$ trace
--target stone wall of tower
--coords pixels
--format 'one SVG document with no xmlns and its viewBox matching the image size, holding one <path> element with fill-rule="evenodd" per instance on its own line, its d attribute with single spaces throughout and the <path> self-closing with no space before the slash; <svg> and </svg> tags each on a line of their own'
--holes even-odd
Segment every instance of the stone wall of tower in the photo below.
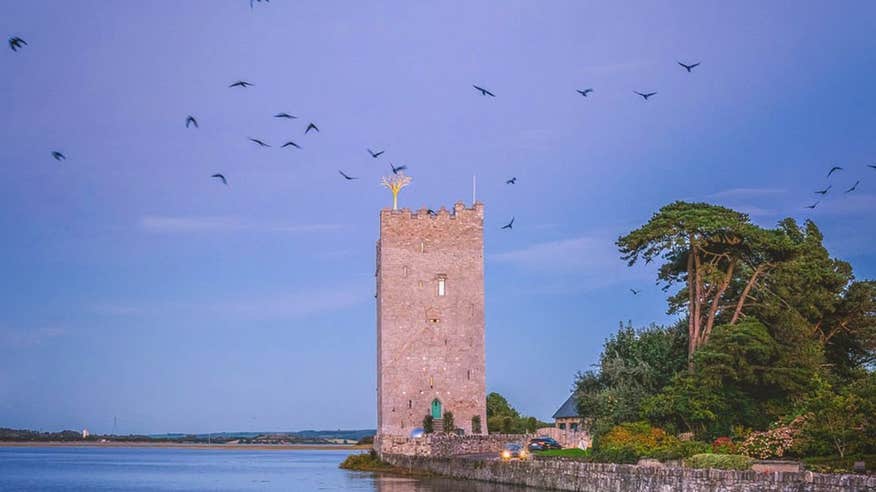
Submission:
<svg viewBox="0 0 876 492">
<path fill-rule="evenodd" d="M 483 204 L 475 203 L 471 209 L 458 202 L 450 212 L 442 208 L 435 216 L 423 209 L 417 212 L 383 209 L 380 213 L 380 238 L 377 246 L 378 434 L 406 436 L 416 427 L 421 427 L 423 418 L 431 412 L 433 400 L 439 399 L 443 411 L 453 412 L 456 426 L 472 434 L 472 416 L 480 416 L 482 434 L 486 434 L 485 383 L 485 348 L 483 244 Z M 444 279 L 444 295 L 439 295 L 439 279 Z"/>
</svg>

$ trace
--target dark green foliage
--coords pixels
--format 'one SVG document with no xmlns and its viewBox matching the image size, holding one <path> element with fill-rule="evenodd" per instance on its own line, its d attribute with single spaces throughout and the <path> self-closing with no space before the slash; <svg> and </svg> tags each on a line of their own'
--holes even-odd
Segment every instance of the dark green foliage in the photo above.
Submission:
<svg viewBox="0 0 876 492">
<path fill-rule="evenodd" d="M 691 468 L 734 470 L 738 470 L 742 471 L 750 469 L 754 459 L 742 455 L 724 454 L 698 454 L 684 460 L 685 466 Z"/>
<path fill-rule="evenodd" d="M 816 377 L 816 388 L 801 406 L 810 415 L 802 429 L 802 437 L 798 451 L 810 455 L 837 455 L 842 458 L 850 454 L 876 453 L 876 374 L 871 373 L 837 390 L 821 377 Z"/>
<path fill-rule="evenodd" d="M 472 417 L 471 422 L 472 433 L 475 434 L 480 434 L 482 431 L 482 426 L 481 419 L 479 415 L 476 415 Z"/>
<path fill-rule="evenodd" d="M 676 374 L 685 370 L 687 363 L 687 334 L 685 325 L 681 323 L 669 328 L 653 326 L 636 331 L 631 325 L 621 325 L 618 331 L 606 340 L 597 370 L 580 373 L 576 376 L 576 388 L 579 414 L 590 418 L 592 423 L 591 432 L 597 435 L 620 423 L 640 420 L 642 402 L 668 384 Z"/>
<path fill-rule="evenodd" d="M 454 433 L 456 429 L 454 419 L 454 414 L 450 411 L 445 411 L 443 415 L 443 428 L 445 433 Z"/>
<path fill-rule="evenodd" d="M 565 449 L 556 449 L 537 451 L 534 454 L 541 457 L 559 457 L 563 458 L 590 461 L 592 450 L 590 449 L 583 450 L 578 448 L 569 448 Z"/>
<path fill-rule="evenodd" d="M 531 433 L 540 427 L 545 427 L 551 425 L 539 421 L 533 417 L 528 417 L 520 415 L 518 411 L 511 406 L 504 397 L 497 393 L 493 392 L 487 395 L 486 407 L 487 413 L 487 427 L 489 433 L 499 433 L 514 434 Z"/>
<path fill-rule="evenodd" d="M 594 440 L 592 457 L 596 461 L 623 463 L 634 463 L 641 458 L 653 458 L 661 460 L 678 459 L 709 451 L 710 444 L 697 441 L 682 441 L 661 428 L 653 427 L 647 422 L 624 423 L 614 427 Z"/>
<path fill-rule="evenodd" d="M 434 419 L 431 414 L 427 414 L 424 418 L 422 424 L 424 433 L 428 434 L 434 432 Z"/>
</svg>

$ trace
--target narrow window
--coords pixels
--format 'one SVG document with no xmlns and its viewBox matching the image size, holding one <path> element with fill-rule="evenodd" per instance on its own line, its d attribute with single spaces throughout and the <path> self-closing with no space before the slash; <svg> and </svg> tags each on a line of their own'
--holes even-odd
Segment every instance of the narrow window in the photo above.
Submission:
<svg viewBox="0 0 876 492">
<path fill-rule="evenodd" d="M 412 400 L 409 400 L 409 409 L 413 408 L 412 407 Z"/>
<path fill-rule="evenodd" d="M 425 245 L 424 241 L 421 241 L 420 245 L 420 249 L 421 253 L 424 253 L 425 249 Z"/>
<path fill-rule="evenodd" d="M 559 423 L 558 425 L 560 430 L 565 430 L 566 426 L 566 424 L 564 423 Z"/>
<path fill-rule="evenodd" d="M 471 380 L 471 372 L 470 368 L 467 372 L 467 379 L 470 380 Z"/>
<path fill-rule="evenodd" d="M 432 376 L 430 376 L 429 381 L 430 389 L 433 389 L 434 387 L 434 381 Z"/>
<path fill-rule="evenodd" d="M 446 279 L 443 277 L 439 277 L 438 280 L 438 296 L 445 296 L 446 294 Z"/>
</svg>

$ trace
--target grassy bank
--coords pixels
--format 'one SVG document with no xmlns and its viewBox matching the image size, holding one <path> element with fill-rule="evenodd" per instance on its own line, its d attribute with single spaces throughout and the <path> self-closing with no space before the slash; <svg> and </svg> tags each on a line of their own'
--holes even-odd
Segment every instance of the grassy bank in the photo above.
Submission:
<svg viewBox="0 0 876 492">
<path fill-rule="evenodd" d="M 586 459 L 591 457 L 591 453 L 590 450 L 584 450 L 577 448 L 570 448 L 566 449 L 558 449 L 539 451 L 534 452 L 534 455 L 545 457 L 560 457 L 569 458 Z"/>
<path fill-rule="evenodd" d="M 376 472 L 388 473 L 411 476 L 427 476 L 432 474 L 424 471 L 397 467 L 381 460 L 375 451 L 373 450 L 365 453 L 351 454 L 339 465 L 339 468 L 353 471 Z"/>
</svg>

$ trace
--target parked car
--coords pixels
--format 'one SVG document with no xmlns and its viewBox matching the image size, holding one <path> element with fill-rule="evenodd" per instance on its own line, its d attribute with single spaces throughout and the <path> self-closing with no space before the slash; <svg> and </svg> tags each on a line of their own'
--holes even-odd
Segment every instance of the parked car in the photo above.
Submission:
<svg viewBox="0 0 876 492">
<path fill-rule="evenodd" d="M 500 454 L 502 460 L 521 459 L 525 459 L 529 456 L 524 446 L 519 443 L 507 443 L 503 449 Z"/>
<path fill-rule="evenodd" d="M 552 438 L 548 437 L 538 437 L 530 440 L 527 447 L 530 452 L 537 451 L 547 450 L 552 449 L 562 449 L 562 447 L 557 441 Z"/>
</svg>

